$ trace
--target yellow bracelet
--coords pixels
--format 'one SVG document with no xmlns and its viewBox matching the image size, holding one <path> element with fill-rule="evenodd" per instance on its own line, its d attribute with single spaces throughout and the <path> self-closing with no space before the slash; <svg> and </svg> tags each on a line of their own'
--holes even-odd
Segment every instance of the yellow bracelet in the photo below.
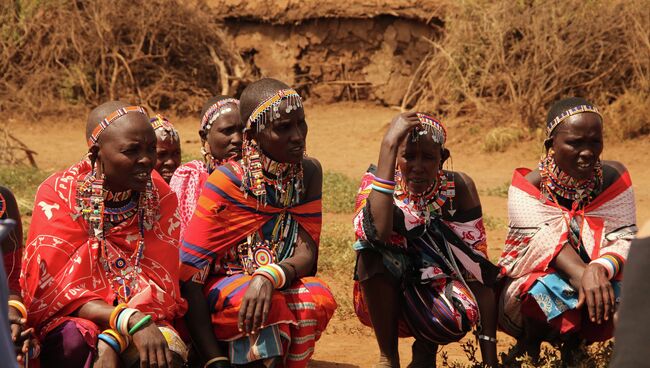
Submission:
<svg viewBox="0 0 650 368">
<path fill-rule="evenodd" d="M 10 307 L 13 307 L 19 311 L 24 319 L 27 319 L 27 310 L 25 306 L 22 302 L 15 300 L 10 300 L 9 299 L 8 304 Z"/>
<path fill-rule="evenodd" d="M 127 340 L 113 329 L 107 329 L 102 332 L 102 333 L 107 334 L 116 339 L 116 340 L 120 346 L 120 352 L 124 352 L 127 348 L 129 344 Z"/>
<path fill-rule="evenodd" d="M 112 312 L 109 319 L 109 323 L 110 327 L 114 330 L 117 330 L 116 321 L 117 318 L 120 312 L 121 311 L 127 308 L 127 304 L 123 303 L 119 304 L 118 304 Z"/>
<path fill-rule="evenodd" d="M 204 368 L 208 368 L 212 363 L 219 361 L 229 361 L 228 357 L 225 357 L 221 356 L 219 357 L 215 357 L 209 360 L 205 363 Z"/>
</svg>

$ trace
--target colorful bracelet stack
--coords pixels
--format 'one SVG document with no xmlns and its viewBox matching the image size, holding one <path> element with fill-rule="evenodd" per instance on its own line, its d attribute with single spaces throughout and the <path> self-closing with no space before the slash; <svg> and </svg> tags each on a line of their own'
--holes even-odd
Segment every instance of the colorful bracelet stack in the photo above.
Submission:
<svg viewBox="0 0 650 368">
<path fill-rule="evenodd" d="M 393 181 L 382 179 L 376 176 L 374 176 L 374 178 L 370 187 L 374 190 L 382 193 L 391 195 L 394 193 L 395 189 L 396 183 Z"/>
<path fill-rule="evenodd" d="M 115 307 L 109 318 L 109 325 L 111 328 L 103 331 L 98 337 L 101 340 L 105 342 L 110 346 L 118 353 L 124 352 L 128 347 L 131 341 L 131 336 L 149 323 L 153 318 L 148 314 L 139 321 L 130 329 L 128 327 L 129 321 L 132 316 L 139 311 L 137 309 L 129 308 L 123 303 Z"/>
<path fill-rule="evenodd" d="M 605 268 L 608 276 L 610 280 L 617 276 L 621 269 L 622 263 L 618 256 L 611 254 L 604 254 L 598 258 L 591 261 L 591 263 L 599 264 Z"/>
<path fill-rule="evenodd" d="M 275 264 L 270 264 L 259 267 L 254 273 L 253 276 L 261 276 L 266 278 L 271 282 L 275 289 L 280 289 L 285 285 L 286 281 L 286 276 L 284 270 L 279 265 Z"/>
<path fill-rule="evenodd" d="M 27 315 L 27 310 L 25 306 L 22 302 L 15 300 L 9 300 L 8 302 L 8 306 L 12 307 L 18 310 L 22 316 L 23 319 L 27 319 L 28 313 Z"/>
</svg>

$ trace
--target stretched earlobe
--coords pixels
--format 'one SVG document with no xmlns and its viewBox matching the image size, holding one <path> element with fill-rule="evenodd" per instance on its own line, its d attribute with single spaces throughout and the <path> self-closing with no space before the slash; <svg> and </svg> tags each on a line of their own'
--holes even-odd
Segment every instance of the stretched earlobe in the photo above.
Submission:
<svg viewBox="0 0 650 368">
<path fill-rule="evenodd" d="M 451 155 L 449 150 L 446 148 L 442 148 L 441 151 L 441 167 L 443 163 L 450 158 Z"/>
</svg>

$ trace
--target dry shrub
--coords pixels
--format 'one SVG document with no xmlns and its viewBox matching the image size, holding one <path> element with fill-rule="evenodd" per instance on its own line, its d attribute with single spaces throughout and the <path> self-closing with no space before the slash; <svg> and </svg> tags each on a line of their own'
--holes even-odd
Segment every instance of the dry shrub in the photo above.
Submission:
<svg viewBox="0 0 650 368">
<path fill-rule="evenodd" d="M 219 25 L 212 20 L 203 3 L 161 0 L 67 1 L 13 0 L 4 2 L 0 7 L 0 110 L 15 110 L 33 113 L 56 112 L 56 107 L 73 105 L 95 105 L 105 100 L 122 99 L 135 101 L 155 109 L 172 109 L 178 112 L 197 111 L 206 97 L 219 93 L 229 93 L 237 89 L 239 81 L 247 76 L 246 66 L 239 54 L 230 47 Z"/>
<path fill-rule="evenodd" d="M 620 139 L 629 139 L 648 134 L 650 133 L 650 116 L 648 113 L 648 106 L 650 106 L 650 97 L 645 94 L 634 92 L 627 92 L 609 106 L 605 116 L 605 129 L 607 134 Z"/>
<path fill-rule="evenodd" d="M 483 140 L 482 150 L 485 152 L 503 152 L 520 140 L 524 137 L 524 135 L 521 129 L 510 127 L 496 127 L 487 132 Z"/>
<path fill-rule="evenodd" d="M 490 124 L 496 121 L 504 121 L 514 115 L 516 121 L 531 129 L 540 126 L 544 121 L 547 109 L 554 100 L 571 95 L 584 96 L 605 108 L 629 89 L 647 94 L 650 90 L 650 15 L 645 1 L 594 1 L 586 3 L 561 1 L 507 0 L 492 1 L 476 0 L 464 0 L 456 3 L 445 21 L 445 35 L 440 42 L 430 41 L 431 51 L 420 66 L 414 78 L 419 81 L 406 94 L 402 106 L 435 111 L 450 116 L 463 116 Z"/>
</svg>

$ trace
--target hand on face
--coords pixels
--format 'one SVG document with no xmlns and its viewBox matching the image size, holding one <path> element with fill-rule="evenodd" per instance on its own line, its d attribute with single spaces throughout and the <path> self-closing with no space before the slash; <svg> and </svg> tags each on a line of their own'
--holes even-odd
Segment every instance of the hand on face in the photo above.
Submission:
<svg viewBox="0 0 650 368">
<path fill-rule="evenodd" d="M 105 186 L 110 190 L 116 192 L 129 190 L 144 191 L 149 180 L 156 161 L 156 148 L 157 142 L 155 134 L 146 116 L 138 114 L 127 114 L 118 119 L 108 127 L 100 137 L 98 145 L 90 148 L 96 150 L 96 166 L 99 174 L 104 174 L 106 178 Z"/>
<path fill-rule="evenodd" d="M 282 101 L 279 107 L 280 117 L 276 119 L 268 126 L 258 134 L 254 136 L 257 140 L 260 147 L 264 153 L 274 160 L 279 162 L 295 164 L 302 162 L 305 151 L 308 128 L 305 118 L 304 111 L 302 107 L 292 110 L 286 114 L 286 101 Z"/>
<path fill-rule="evenodd" d="M 399 145 L 406 137 L 408 133 L 421 124 L 416 112 L 407 112 L 398 115 L 394 117 L 390 124 L 389 128 L 384 137 L 384 142 L 388 142 L 394 145 Z"/>
<path fill-rule="evenodd" d="M 603 149 L 603 128 L 600 116 L 594 113 L 581 113 L 569 117 L 558 126 L 552 136 L 552 143 L 551 147 L 554 152 L 555 162 L 561 170 L 575 179 L 582 180 L 586 180 L 593 177 L 595 168 Z"/>
<path fill-rule="evenodd" d="M 236 159 L 241 158 L 243 125 L 240 118 L 239 110 L 236 105 L 232 104 L 229 111 L 225 111 L 214 121 L 206 138 L 207 148 L 214 158 L 218 160 L 223 160 L 231 158 Z"/>
</svg>

